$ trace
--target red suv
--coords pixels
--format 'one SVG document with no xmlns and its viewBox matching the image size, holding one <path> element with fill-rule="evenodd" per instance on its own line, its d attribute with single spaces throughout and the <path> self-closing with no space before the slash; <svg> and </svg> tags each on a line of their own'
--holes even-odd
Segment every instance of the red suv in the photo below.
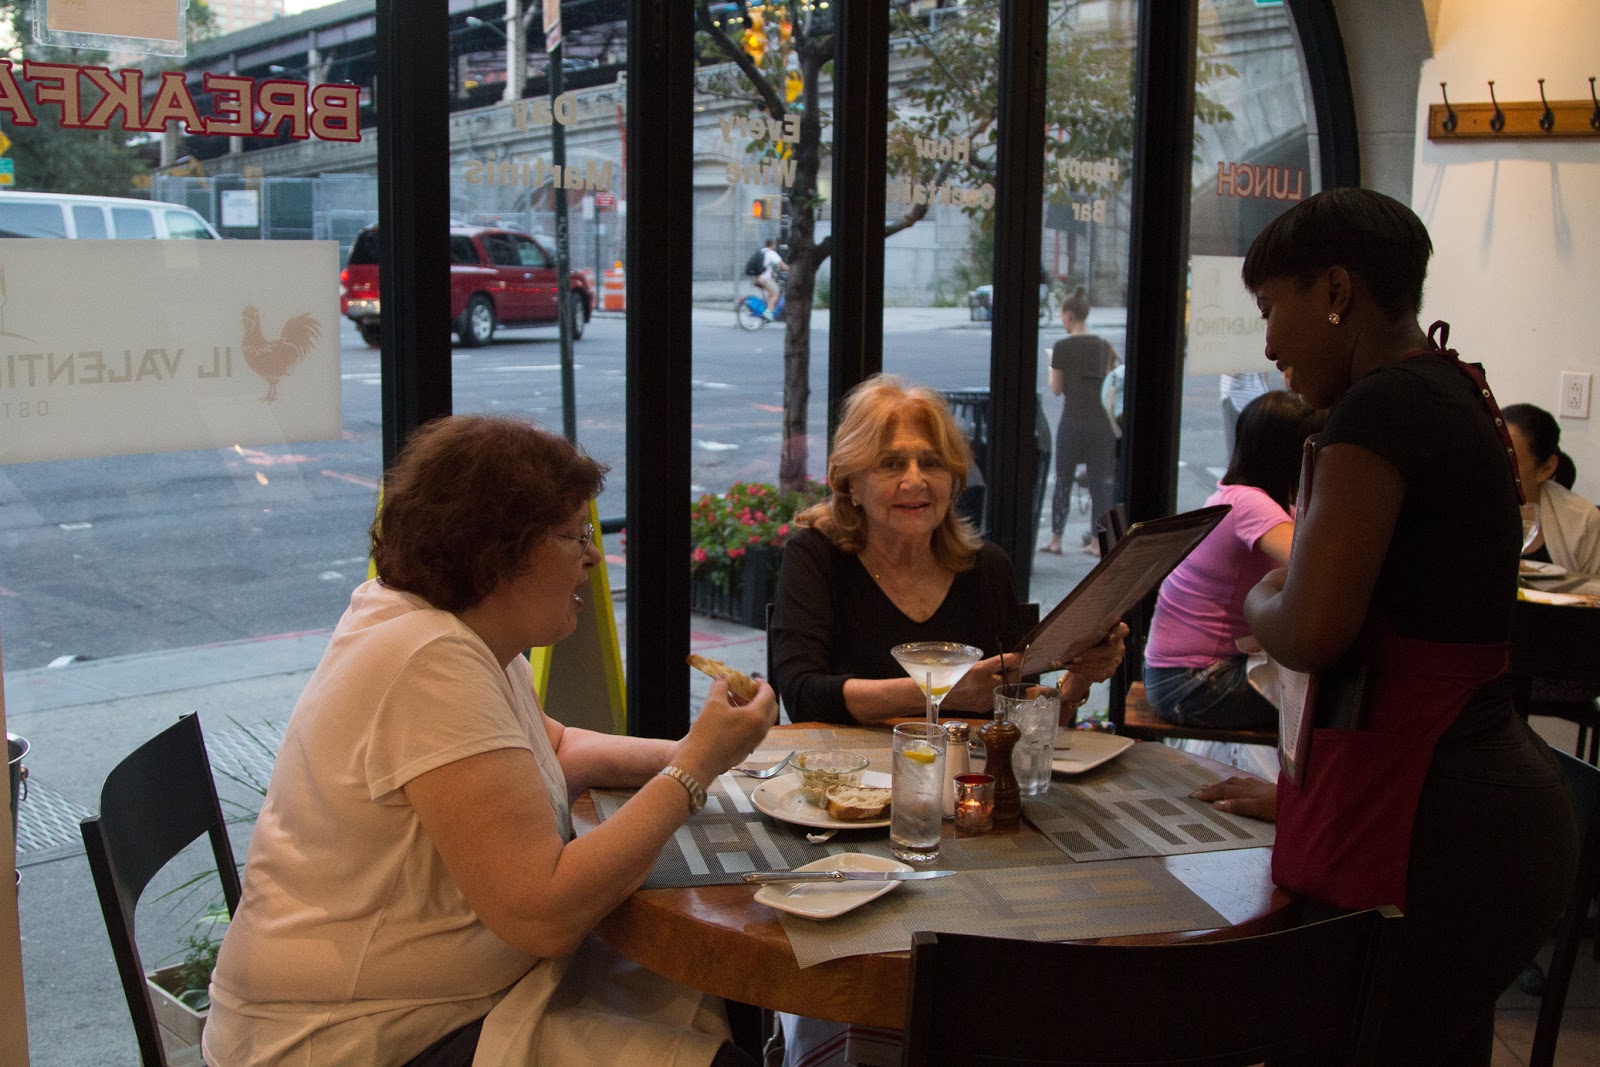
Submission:
<svg viewBox="0 0 1600 1067">
<path fill-rule="evenodd" d="M 483 227 L 452 226 L 451 231 L 451 318 L 463 346 L 474 347 L 488 343 L 498 326 L 515 327 L 552 324 L 558 322 L 558 280 L 554 250 L 542 240 L 518 231 Z M 379 346 L 378 228 L 370 227 L 358 234 L 340 278 L 340 313 L 353 320 L 367 345 Z M 581 275 L 570 275 L 573 338 L 580 338 L 593 310 L 593 293 Z"/>
</svg>

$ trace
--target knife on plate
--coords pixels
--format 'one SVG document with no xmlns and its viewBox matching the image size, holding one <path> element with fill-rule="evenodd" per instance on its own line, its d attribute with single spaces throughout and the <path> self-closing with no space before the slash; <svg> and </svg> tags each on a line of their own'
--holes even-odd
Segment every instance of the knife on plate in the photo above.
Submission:
<svg viewBox="0 0 1600 1067">
<path fill-rule="evenodd" d="M 840 882 L 857 880 L 870 881 L 894 881 L 936 878 L 952 875 L 957 872 L 949 870 L 879 871 L 817 870 L 813 871 L 763 872 L 746 873 L 742 878 L 746 883 L 759 884 L 786 882 Z"/>
</svg>

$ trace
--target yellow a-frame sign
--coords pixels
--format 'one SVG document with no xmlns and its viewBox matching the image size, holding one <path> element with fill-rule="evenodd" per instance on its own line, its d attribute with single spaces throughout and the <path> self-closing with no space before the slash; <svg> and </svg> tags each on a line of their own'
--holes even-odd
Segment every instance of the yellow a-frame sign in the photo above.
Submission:
<svg viewBox="0 0 1600 1067">
<path fill-rule="evenodd" d="M 535 691 L 545 712 L 562 724 L 607 733 L 626 733 L 626 696 L 619 642 L 606 564 L 602 554 L 601 562 L 589 572 L 589 579 L 581 594 L 585 609 L 579 613 L 577 630 L 556 645 L 531 650 L 529 656 L 533 670 Z M 590 521 L 599 535 L 599 519 L 596 501 L 590 501 Z"/>
</svg>

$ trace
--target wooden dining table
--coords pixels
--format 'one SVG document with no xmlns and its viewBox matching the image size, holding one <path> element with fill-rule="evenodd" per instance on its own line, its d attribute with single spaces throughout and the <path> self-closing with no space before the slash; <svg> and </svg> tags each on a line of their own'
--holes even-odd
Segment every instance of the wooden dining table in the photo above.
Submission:
<svg viewBox="0 0 1600 1067">
<path fill-rule="evenodd" d="M 613 949 L 650 970 L 695 989 L 759 1007 L 833 1021 L 892 1028 L 903 1026 L 909 990 L 909 952 L 900 951 L 847 956 L 801 969 L 777 912 L 754 899 L 757 886 L 735 884 L 638 890 L 598 924 L 597 933 Z M 1296 897 L 1272 885 L 1269 848 L 1249 848 L 1169 856 L 1158 860 L 1170 873 L 1224 917 L 1229 925 L 1219 929 L 1101 939 L 1129 944 L 1156 944 L 1188 939 L 1218 939 L 1262 933 L 1291 925 Z M 573 805 L 573 820 L 580 833 L 600 821 L 591 797 L 584 793 Z M 1194 756 L 1222 776 L 1237 773 L 1235 768 Z M 1037 834 L 1025 821 L 995 833 Z M 948 822 L 944 831 L 947 836 L 955 832 Z"/>
</svg>

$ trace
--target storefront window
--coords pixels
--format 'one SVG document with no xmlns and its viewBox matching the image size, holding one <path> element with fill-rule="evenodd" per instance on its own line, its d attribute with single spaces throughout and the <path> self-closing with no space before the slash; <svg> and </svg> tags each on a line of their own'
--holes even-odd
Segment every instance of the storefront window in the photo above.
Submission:
<svg viewBox="0 0 1600 1067">
<path fill-rule="evenodd" d="M 1242 407 L 1264 391 L 1283 388 L 1282 378 L 1264 358 L 1264 323 L 1239 278 L 1244 256 L 1255 236 L 1271 219 L 1320 188 L 1313 148 L 1314 120 L 1305 90 L 1306 78 L 1286 8 L 1236 0 L 1207 0 L 1199 5 L 1200 52 L 1197 57 L 1196 148 L 1190 211 L 1188 329 L 1181 428 L 1177 509 L 1201 507 L 1226 469 L 1233 442 L 1233 423 Z"/>
<path fill-rule="evenodd" d="M 696 36 L 694 226 L 694 368 L 691 490 L 697 502 L 692 524 L 694 610 L 711 617 L 764 629 L 766 604 L 772 599 L 789 514 L 815 496 L 815 485 L 825 477 L 832 167 L 834 17 L 829 3 L 737 5 L 698 0 L 701 30 Z"/>
<path fill-rule="evenodd" d="M 1095 565 L 1099 544 L 1094 531 L 1104 515 L 1124 498 L 1117 478 L 1125 347 L 1134 126 L 1134 50 L 1137 10 L 1132 2 L 1053 5 L 1049 39 L 1044 213 L 1041 245 L 1042 273 L 1039 387 L 1042 415 L 1037 543 L 1032 582 L 1033 597 L 1048 611 Z"/>
</svg>

